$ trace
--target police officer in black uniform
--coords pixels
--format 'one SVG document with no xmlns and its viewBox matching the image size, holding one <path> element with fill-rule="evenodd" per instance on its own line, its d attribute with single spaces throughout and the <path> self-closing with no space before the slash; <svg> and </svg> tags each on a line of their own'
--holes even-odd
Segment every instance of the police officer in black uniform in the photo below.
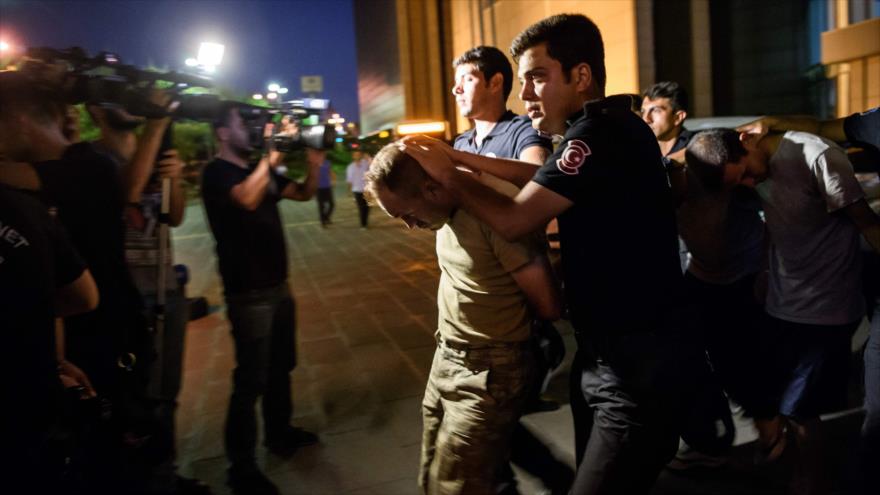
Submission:
<svg viewBox="0 0 880 495">
<path fill-rule="evenodd" d="M 510 51 L 518 61 L 523 100 L 534 127 L 546 134 L 564 135 L 562 143 L 536 174 L 533 167 L 509 160 L 467 157 L 432 139 L 409 138 L 402 145 L 442 184 L 459 195 L 463 207 L 510 240 L 543 227 L 552 218 L 558 216 L 566 296 L 579 346 L 572 372 L 572 401 L 579 466 L 572 494 L 648 493 L 662 467 L 676 452 L 680 423 L 686 421 L 693 377 L 707 371 L 698 347 L 690 342 L 691 327 L 683 307 L 674 210 L 660 152 L 651 130 L 630 109 L 631 98 L 623 96 L 604 97 L 604 51 L 600 32 L 592 21 L 581 15 L 555 15 L 530 26 L 515 39 Z M 494 174 L 523 188 L 514 199 L 494 193 L 454 167 L 456 162 Z"/>
</svg>

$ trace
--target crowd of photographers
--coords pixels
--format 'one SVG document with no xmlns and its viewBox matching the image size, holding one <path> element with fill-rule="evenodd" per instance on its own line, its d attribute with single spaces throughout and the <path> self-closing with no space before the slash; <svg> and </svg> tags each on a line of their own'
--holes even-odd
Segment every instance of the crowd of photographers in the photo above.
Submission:
<svg viewBox="0 0 880 495">
<path fill-rule="evenodd" d="M 224 100 L 210 93 L 184 94 L 183 88 L 210 86 L 210 81 L 183 74 L 146 71 L 122 64 L 117 56 L 105 52 L 90 58 L 79 47 L 63 50 L 32 48 L 17 69 L 0 72 L 0 292 L 4 329 L 9 328 L 2 361 L 11 385 L 5 395 L 16 398 L 16 407 L 9 407 L 2 463 L 8 484 L 31 492 L 180 494 L 211 492 L 206 484 L 178 475 L 175 463 L 175 413 L 180 389 L 189 305 L 184 293 L 185 267 L 175 267 L 168 229 L 184 221 L 185 199 L 181 161 L 171 139 L 173 120 L 186 119 L 212 123 L 219 154 L 204 169 L 202 187 L 208 219 L 215 237 L 236 348 L 237 365 L 226 427 L 226 445 L 231 463 L 229 483 L 237 493 L 274 493 L 276 489 L 255 465 L 256 401 L 262 397 L 268 447 L 283 456 L 301 446 L 318 441 L 314 434 L 289 425 L 292 409 L 289 374 L 295 364 L 295 306 L 286 286 L 286 253 L 276 201 L 283 198 L 306 201 L 314 195 L 324 151 L 336 137 L 324 124 L 303 125 L 303 119 L 327 109 L 327 100 L 283 102 L 270 109 Z M 302 182 L 291 181 L 277 171 L 286 151 L 307 147 L 309 170 Z M 80 110 L 74 104 L 82 104 L 101 133 L 94 142 L 80 141 Z M 265 156 L 255 167 L 249 161 L 259 149 Z"/>
<path fill-rule="evenodd" d="M 12 385 L 9 396 L 17 398 L 15 407 L 7 407 L 10 440 L 4 444 L 4 469 L 9 469 L 11 484 L 36 493 L 51 488 L 74 493 L 119 493 L 120 486 L 134 486 L 137 493 L 208 493 L 206 485 L 176 475 L 174 463 L 174 411 L 180 386 L 184 331 L 189 312 L 171 265 L 170 243 L 162 225 L 178 225 L 183 219 L 182 161 L 163 138 L 170 124 L 170 117 L 138 118 L 121 109 L 88 104 L 88 112 L 102 133 L 96 142 L 78 142 L 78 112 L 69 105 L 60 77 L 36 79 L 25 73 L 12 71 L 0 73 L 0 194 L 3 198 L 2 227 L 8 240 L 13 232 L 19 243 L 5 244 L 0 259 L 4 275 L 1 286 L 7 340 L 3 361 Z M 149 95 L 149 103 L 163 109 L 171 103 L 171 94 L 156 90 Z M 165 183 L 166 209 L 160 211 Z M 156 278 L 161 264 L 164 277 Z"/>
</svg>

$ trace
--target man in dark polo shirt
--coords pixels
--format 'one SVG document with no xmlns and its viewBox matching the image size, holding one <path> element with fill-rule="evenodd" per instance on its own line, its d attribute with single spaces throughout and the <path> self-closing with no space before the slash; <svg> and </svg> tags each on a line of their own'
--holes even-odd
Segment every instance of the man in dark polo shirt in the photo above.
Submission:
<svg viewBox="0 0 880 495">
<path fill-rule="evenodd" d="M 455 81 L 452 91 L 461 115 L 473 121 L 474 127 L 455 138 L 454 149 L 485 156 L 516 159 L 538 165 L 542 164 L 552 149 L 550 139 L 541 136 L 532 128 L 530 119 L 526 116 L 519 116 L 506 108 L 506 103 L 512 88 L 513 78 L 512 68 L 506 56 L 495 47 L 481 46 L 468 50 L 454 61 Z"/>
<path fill-rule="evenodd" d="M 290 375 L 296 364 L 295 345 L 295 305 L 287 285 L 287 260 L 284 234 L 277 204 L 281 199 L 308 201 L 316 192 L 319 161 L 310 161 L 310 168 L 304 183 L 294 182 L 272 171 L 280 156 L 276 151 L 262 158 L 255 167 L 247 163 L 254 150 L 237 105 L 231 102 L 221 109 L 214 127 L 220 150 L 215 160 L 207 165 L 203 173 L 202 194 L 210 226 L 215 238 L 219 269 L 224 286 L 228 317 L 232 326 L 237 366 L 233 374 L 233 388 L 226 421 L 225 443 L 230 465 L 227 481 L 234 493 L 251 495 L 278 494 L 278 489 L 258 468 L 255 461 L 257 430 L 255 407 L 257 399 L 261 397 L 266 446 L 277 455 L 290 456 L 298 447 L 318 442 L 315 434 L 289 425 L 292 414 Z"/>
<path fill-rule="evenodd" d="M 641 112 L 642 119 L 647 123 L 656 136 L 661 152 L 663 162 L 666 167 L 670 182 L 676 202 L 683 200 L 684 191 L 686 184 L 684 161 L 684 150 L 694 133 L 684 128 L 683 124 L 687 116 L 688 102 L 687 92 L 677 82 L 666 81 L 655 84 L 646 90 L 643 96 Z M 680 238 L 679 252 L 681 265 L 683 271 L 687 270 L 688 249 Z"/>
<path fill-rule="evenodd" d="M 539 228 L 552 218 L 559 219 L 566 296 L 579 346 L 573 369 L 572 401 L 579 466 L 572 494 L 648 493 L 662 467 L 675 454 L 681 421 L 686 421 L 693 377 L 706 371 L 699 349 L 683 334 L 687 324 L 682 305 L 674 210 L 658 146 L 650 128 L 630 111 L 630 97 L 604 97 L 605 78 L 603 41 L 596 25 L 585 16 L 564 14 L 549 17 L 525 29 L 514 41 L 510 51 L 519 63 L 519 76 L 524 85 L 520 94 L 535 128 L 547 134 L 563 135 L 563 142 L 536 173 L 531 166 L 508 160 L 473 160 L 437 141 L 419 137 L 405 140 L 403 145 L 439 183 L 456 192 L 463 207 L 507 239 L 515 239 Z M 496 193 L 455 168 L 456 162 L 486 171 L 523 187 L 514 199 Z"/>
<path fill-rule="evenodd" d="M 656 137 L 661 150 L 661 154 L 665 157 L 685 148 L 694 133 L 684 128 L 683 124 L 687 116 L 688 106 L 688 94 L 677 82 L 669 81 L 663 81 L 655 84 L 646 90 L 643 96 L 642 109 L 642 118 L 650 127 Z"/>
</svg>

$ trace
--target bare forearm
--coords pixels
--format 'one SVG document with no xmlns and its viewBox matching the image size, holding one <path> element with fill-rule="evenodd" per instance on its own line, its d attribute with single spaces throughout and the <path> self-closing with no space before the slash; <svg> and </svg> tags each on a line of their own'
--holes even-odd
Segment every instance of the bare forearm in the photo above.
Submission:
<svg viewBox="0 0 880 495">
<path fill-rule="evenodd" d="M 123 180 L 128 202 L 139 202 L 143 191 L 149 179 L 155 165 L 163 134 L 170 121 L 166 119 L 154 119 L 148 121 L 139 139 L 135 153 L 130 163 L 124 167 Z"/>
<path fill-rule="evenodd" d="M 171 184 L 170 209 L 169 213 L 170 217 L 170 224 L 175 227 L 180 225 L 183 221 L 185 210 L 185 199 L 184 188 L 181 179 L 172 179 Z"/>
<path fill-rule="evenodd" d="M 317 168 L 310 168 L 309 172 L 301 186 L 306 200 L 311 199 L 314 195 L 316 193 L 318 181 L 318 177 L 319 173 Z"/>
<path fill-rule="evenodd" d="M 864 238 L 872 247 L 878 253 L 880 253 L 880 217 L 871 209 L 866 200 L 862 199 L 849 205 L 843 209 L 844 212 L 856 226 L 859 230 Z"/>
<path fill-rule="evenodd" d="M 488 173 L 512 183 L 520 188 L 524 187 L 534 176 L 539 167 L 534 164 L 512 159 L 493 158 L 465 152 L 457 152 L 454 158 L 456 162 L 473 169 Z"/>
<path fill-rule="evenodd" d="M 537 230 L 540 226 L 532 227 L 523 223 L 516 212 L 517 205 L 514 199 L 504 195 L 487 186 L 483 185 L 464 173 L 457 173 L 449 189 L 455 192 L 459 199 L 462 207 L 483 222 L 508 241 L 512 241 L 518 239 L 524 235 Z"/>
<path fill-rule="evenodd" d="M 231 193 L 236 202 L 242 207 L 249 210 L 256 209 L 262 201 L 266 193 L 270 179 L 269 160 L 264 157 L 259 163 L 252 173 L 243 181 L 234 187 Z"/>
<path fill-rule="evenodd" d="M 319 174 L 318 167 L 311 167 L 306 177 L 302 182 L 296 183 L 292 183 L 282 192 L 282 196 L 288 199 L 299 201 L 306 201 L 311 199 L 314 195 L 317 189 L 318 176 Z"/>
<path fill-rule="evenodd" d="M 776 116 L 766 117 L 770 130 L 783 132 L 789 130 L 805 132 L 813 134 L 818 134 L 820 129 L 820 121 L 811 116 L 802 116 L 792 115 L 790 116 Z"/>
<path fill-rule="evenodd" d="M 535 317 L 549 321 L 554 321 L 560 318 L 561 312 L 561 300 L 558 283 L 553 272 L 548 259 L 544 254 L 533 259 L 531 263 L 527 264 L 511 274 L 525 295 L 531 307 Z"/>
<path fill-rule="evenodd" d="M 86 312 L 93 310 L 98 306 L 100 297 L 93 278 L 89 270 L 84 270 L 82 274 L 75 280 L 67 285 L 57 289 L 54 296 L 54 303 L 55 315 L 59 317 L 64 317 Z"/>
</svg>

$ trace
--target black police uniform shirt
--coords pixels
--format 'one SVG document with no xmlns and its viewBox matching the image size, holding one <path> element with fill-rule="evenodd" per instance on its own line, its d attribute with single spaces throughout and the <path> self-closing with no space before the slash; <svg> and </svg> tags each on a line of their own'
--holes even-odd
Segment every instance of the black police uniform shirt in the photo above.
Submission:
<svg viewBox="0 0 880 495">
<path fill-rule="evenodd" d="M 65 330 L 72 334 L 84 333 L 94 335 L 110 331 L 117 336 L 123 326 L 129 327 L 140 312 L 140 296 L 132 281 L 125 262 L 124 251 L 125 227 L 123 216 L 125 201 L 120 175 L 116 164 L 107 156 L 96 151 L 90 143 L 83 142 L 68 146 L 61 159 L 37 163 L 34 167 L 41 181 L 42 192 L 41 199 L 49 206 L 57 209 L 57 219 L 69 234 L 72 244 L 85 261 L 94 278 L 100 294 L 100 302 L 97 311 L 65 318 Z M 74 338 L 70 345 L 76 347 L 78 341 Z"/>
<path fill-rule="evenodd" d="M 476 142 L 476 129 L 471 129 L 457 136 L 453 145 L 454 149 L 490 157 L 501 158 L 518 159 L 522 152 L 532 146 L 539 146 L 548 150 L 552 150 L 552 143 L 548 138 L 540 136 L 531 125 L 531 120 L 526 116 L 519 116 L 508 109 L 492 129 L 484 138 L 479 147 Z"/>
<path fill-rule="evenodd" d="M 254 211 L 246 210 L 235 203 L 231 196 L 232 188 L 246 179 L 253 172 L 253 167 L 243 168 L 222 159 L 216 159 L 205 167 L 203 174 L 202 193 L 210 226 L 215 238 L 220 272 L 227 295 L 241 294 L 248 291 L 276 287 L 287 280 L 287 262 L 285 242 L 280 216 L 276 203 L 281 199 L 281 192 L 290 183 L 289 179 L 274 173 L 270 174 L 272 180 L 261 203 Z"/>
<path fill-rule="evenodd" d="M 3 329 L 3 342 L 2 361 L 4 381 L 3 388 L 7 412 L 31 423 L 32 427 L 43 426 L 52 413 L 58 411 L 60 384 L 56 370 L 54 310 L 54 296 L 56 289 L 68 285 L 81 276 L 85 269 L 85 264 L 74 249 L 65 232 L 47 212 L 47 208 L 34 198 L 0 185 L 0 325 Z M 16 429 L 27 425 L 16 422 Z"/>
<path fill-rule="evenodd" d="M 677 232 L 671 195 L 656 139 L 649 127 L 630 110 L 630 99 L 623 94 L 588 102 L 581 111 L 572 115 L 563 141 L 536 174 L 533 181 L 571 200 L 574 204 L 558 217 L 566 297 L 575 327 L 580 332 L 624 333 L 655 328 L 668 304 L 680 296 L 682 278 L 679 263 Z"/>
</svg>

